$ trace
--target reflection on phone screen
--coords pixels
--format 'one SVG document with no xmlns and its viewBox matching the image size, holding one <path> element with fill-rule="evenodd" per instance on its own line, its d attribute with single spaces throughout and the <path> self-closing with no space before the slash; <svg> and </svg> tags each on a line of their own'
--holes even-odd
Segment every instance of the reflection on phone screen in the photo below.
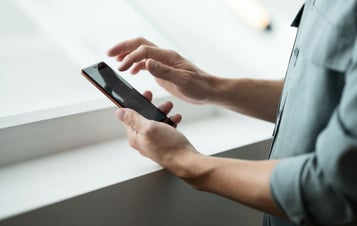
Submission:
<svg viewBox="0 0 357 226">
<path fill-rule="evenodd" d="M 87 76 L 101 88 L 101 90 L 111 97 L 112 101 L 116 101 L 120 106 L 133 109 L 145 117 L 152 120 L 160 121 L 164 121 L 171 125 L 175 124 L 169 120 L 163 112 L 158 109 L 135 89 L 126 81 L 122 78 L 112 69 L 107 65 L 103 62 L 94 65 L 86 68 L 82 70 Z"/>
</svg>

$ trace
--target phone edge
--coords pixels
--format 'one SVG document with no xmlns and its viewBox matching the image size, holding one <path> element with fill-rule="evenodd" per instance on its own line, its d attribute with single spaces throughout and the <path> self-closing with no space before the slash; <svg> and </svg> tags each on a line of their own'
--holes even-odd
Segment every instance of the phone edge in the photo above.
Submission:
<svg viewBox="0 0 357 226">
<path fill-rule="evenodd" d="M 115 100 L 105 91 L 104 91 L 102 87 L 97 84 L 83 69 L 81 69 L 81 73 L 83 77 L 87 79 L 87 80 L 99 90 L 108 98 L 118 107 L 121 108 L 125 108 L 121 105 Z M 150 102 L 154 107 L 165 115 L 165 118 L 162 120 L 157 122 L 162 122 L 167 124 L 175 128 L 177 127 L 177 124 L 174 122 L 163 112 Z M 137 89 L 136 91 L 138 92 Z M 157 120 L 152 120 L 155 121 Z"/>
</svg>

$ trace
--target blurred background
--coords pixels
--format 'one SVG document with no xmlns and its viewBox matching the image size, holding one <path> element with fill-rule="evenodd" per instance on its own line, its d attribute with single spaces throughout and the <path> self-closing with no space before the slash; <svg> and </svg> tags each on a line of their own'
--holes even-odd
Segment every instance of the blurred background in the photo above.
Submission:
<svg viewBox="0 0 357 226">
<path fill-rule="evenodd" d="M 296 30 L 289 25 L 302 4 L 302 0 L 257 0 L 251 1 L 245 0 L 182 0 L 178 1 L 160 0 L 144 1 L 140 0 L 3 0 L 0 3 L 0 65 L 1 69 L 0 80 L 0 122 L 4 122 L 8 116 L 17 115 L 65 106 L 100 100 L 107 104 L 111 104 L 80 75 L 80 68 L 104 60 L 114 67 L 119 65 L 106 57 L 106 51 L 116 43 L 132 37 L 142 36 L 152 41 L 161 47 L 174 49 L 207 72 L 224 77 L 238 77 L 283 78 Z M 148 89 L 153 90 L 156 96 L 163 96 L 168 94 L 158 87 L 145 71 L 138 76 L 131 76 L 127 73 L 121 73 L 136 87 L 142 91 Z"/>
</svg>

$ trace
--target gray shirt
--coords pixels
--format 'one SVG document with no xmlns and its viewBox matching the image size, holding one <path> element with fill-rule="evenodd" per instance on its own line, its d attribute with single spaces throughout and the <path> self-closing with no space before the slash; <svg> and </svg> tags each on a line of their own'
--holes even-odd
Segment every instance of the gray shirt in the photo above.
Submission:
<svg viewBox="0 0 357 226">
<path fill-rule="evenodd" d="M 294 22 L 299 27 L 287 72 L 276 123 L 270 159 L 282 159 L 273 172 L 271 180 L 271 187 L 274 199 L 289 218 L 288 220 L 266 215 L 264 219 L 264 225 L 280 226 L 295 225 L 357 225 L 357 37 L 357 0 L 306 0 L 304 7 Z"/>
</svg>

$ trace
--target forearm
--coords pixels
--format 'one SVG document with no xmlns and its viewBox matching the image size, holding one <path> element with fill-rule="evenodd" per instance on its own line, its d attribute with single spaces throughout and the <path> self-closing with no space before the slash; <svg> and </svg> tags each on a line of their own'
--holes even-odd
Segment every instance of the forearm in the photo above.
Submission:
<svg viewBox="0 0 357 226">
<path fill-rule="evenodd" d="M 220 105 L 237 112 L 268 121 L 275 122 L 276 113 L 283 87 L 283 80 L 264 80 L 242 79 L 230 79 L 213 77 L 212 82 L 213 89 L 208 102 Z"/>
<path fill-rule="evenodd" d="M 250 161 L 235 159 L 222 158 L 206 156 L 199 154 L 188 154 L 180 164 L 170 164 L 169 170 L 189 183 L 197 189 L 202 190 L 220 195 L 267 213 L 283 216 L 283 214 L 274 201 L 270 189 L 270 178 L 273 170 L 278 161 L 279 160 L 259 161 Z M 177 167 L 171 167 L 175 165 Z"/>
<path fill-rule="evenodd" d="M 124 122 L 130 145 L 142 154 L 158 163 L 175 175 L 183 179 L 198 189 L 218 194 L 252 207 L 269 213 L 282 215 L 279 209 L 274 202 L 270 188 L 270 178 L 278 160 L 256 161 L 250 161 L 206 156 L 199 153 L 183 134 L 174 128 L 162 123 L 146 119 L 135 111 L 130 109 L 122 108 L 117 110 L 117 116 L 119 120 Z"/>
</svg>

